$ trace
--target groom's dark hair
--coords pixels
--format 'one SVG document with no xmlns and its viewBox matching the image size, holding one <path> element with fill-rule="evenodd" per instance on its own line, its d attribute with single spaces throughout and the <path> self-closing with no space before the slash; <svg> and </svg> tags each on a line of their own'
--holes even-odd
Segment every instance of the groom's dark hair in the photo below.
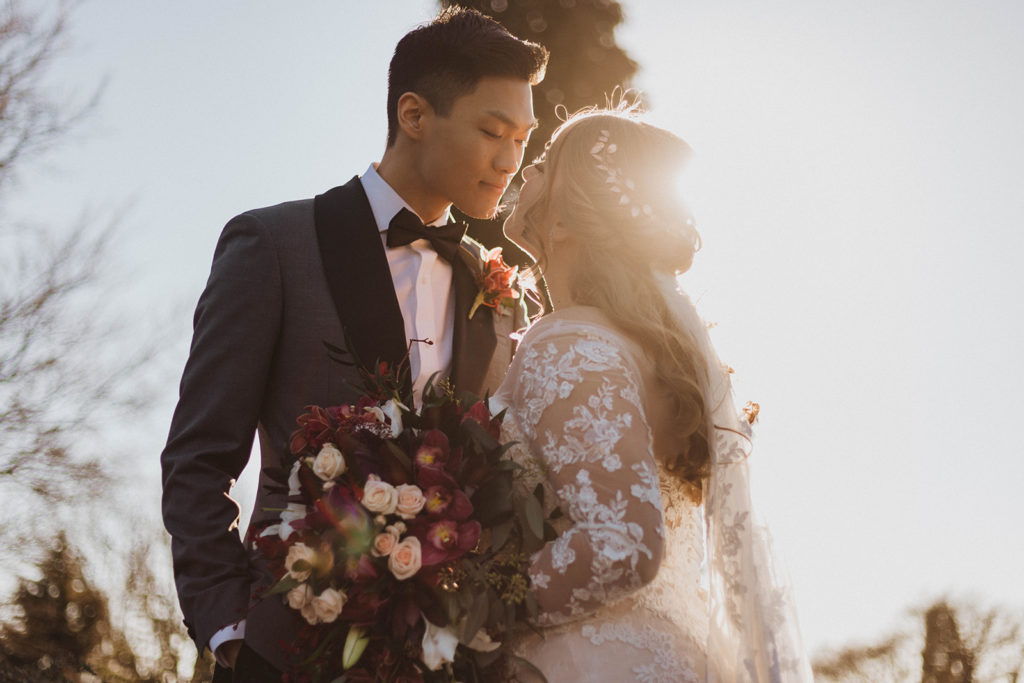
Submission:
<svg viewBox="0 0 1024 683">
<path fill-rule="evenodd" d="M 414 92 L 425 98 L 438 115 L 447 117 L 456 98 L 473 92 L 483 77 L 508 77 L 522 79 L 534 86 L 543 79 L 548 59 L 548 52 L 542 45 L 517 38 L 496 21 L 475 10 L 453 6 L 445 9 L 430 23 L 410 31 L 398 43 L 389 67 L 387 108 L 388 122 L 388 147 L 394 142 L 397 134 L 397 103 L 403 93 Z"/>
</svg>

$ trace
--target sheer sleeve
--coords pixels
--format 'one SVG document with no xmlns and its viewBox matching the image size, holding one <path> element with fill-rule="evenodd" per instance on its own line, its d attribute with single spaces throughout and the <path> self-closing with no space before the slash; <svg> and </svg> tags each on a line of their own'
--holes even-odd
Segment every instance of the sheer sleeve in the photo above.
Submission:
<svg viewBox="0 0 1024 683">
<path fill-rule="evenodd" d="M 657 468 L 652 449 L 652 436 L 642 405 L 639 373 L 623 345 L 600 335 L 585 334 L 569 329 L 524 348 L 515 404 L 523 409 L 522 419 L 527 447 L 546 475 L 546 486 L 555 496 L 568 521 L 557 538 L 532 556 L 530 573 L 541 613 L 540 625 L 558 624 L 581 617 L 652 581 L 662 559 L 664 529 Z"/>
</svg>

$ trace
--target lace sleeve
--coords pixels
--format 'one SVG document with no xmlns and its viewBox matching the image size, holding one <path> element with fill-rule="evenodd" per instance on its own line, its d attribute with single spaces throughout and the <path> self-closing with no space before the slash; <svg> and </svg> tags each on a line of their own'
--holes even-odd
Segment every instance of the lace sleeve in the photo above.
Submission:
<svg viewBox="0 0 1024 683">
<path fill-rule="evenodd" d="M 562 332 L 526 349 L 515 403 L 522 408 L 528 448 L 547 473 L 547 481 L 571 525 L 533 556 L 530 572 L 541 613 L 540 625 L 558 624 L 585 615 L 652 581 L 661 562 L 664 532 L 657 468 L 652 449 L 652 437 L 641 402 L 639 373 L 623 347 L 601 336 Z"/>
</svg>

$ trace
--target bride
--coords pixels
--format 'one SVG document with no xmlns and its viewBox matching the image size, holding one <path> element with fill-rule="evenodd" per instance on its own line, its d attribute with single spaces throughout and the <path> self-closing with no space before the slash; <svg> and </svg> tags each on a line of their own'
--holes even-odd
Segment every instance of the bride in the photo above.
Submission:
<svg viewBox="0 0 1024 683">
<path fill-rule="evenodd" d="M 519 442 L 509 454 L 519 464 L 517 485 L 524 496 L 541 483 L 546 504 L 565 513 L 556 523 L 557 538 L 532 556 L 530 572 L 539 609 L 540 634 L 526 632 L 514 637 L 514 651 L 541 670 L 549 681 L 811 681 L 788 595 L 776 582 L 763 530 L 755 526 L 750 507 L 746 460 L 750 445 L 748 420 L 735 412 L 729 380 L 688 297 L 676 289 L 675 276 L 687 270 L 700 243 L 692 216 L 674 193 L 674 177 L 692 152 L 686 142 L 624 110 L 593 110 L 573 116 L 556 131 L 542 159 L 523 170 L 525 183 L 505 228 L 507 235 L 536 257 L 547 283 L 554 310 L 527 331 L 493 403 L 507 409 L 502 438 Z M 520 664 L 515 680 L 535 680 L 528 668 Z"/>
</svg>

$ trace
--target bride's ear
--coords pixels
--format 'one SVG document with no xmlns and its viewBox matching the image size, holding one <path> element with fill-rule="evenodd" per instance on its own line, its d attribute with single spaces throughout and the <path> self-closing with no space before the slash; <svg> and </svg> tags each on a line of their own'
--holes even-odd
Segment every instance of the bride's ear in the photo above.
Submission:
<svg viewBox="0 0 1024 683">
<path fill-rule="evenodd" d="M 426 99 L 416 93 L 410 91 L 402 94 L 398 100 L 396 109 L 398 126 L 407 137 L 416 140 L 420 140 L 423 134 L 424 120 L 432 110 Z"/>
</svg>

